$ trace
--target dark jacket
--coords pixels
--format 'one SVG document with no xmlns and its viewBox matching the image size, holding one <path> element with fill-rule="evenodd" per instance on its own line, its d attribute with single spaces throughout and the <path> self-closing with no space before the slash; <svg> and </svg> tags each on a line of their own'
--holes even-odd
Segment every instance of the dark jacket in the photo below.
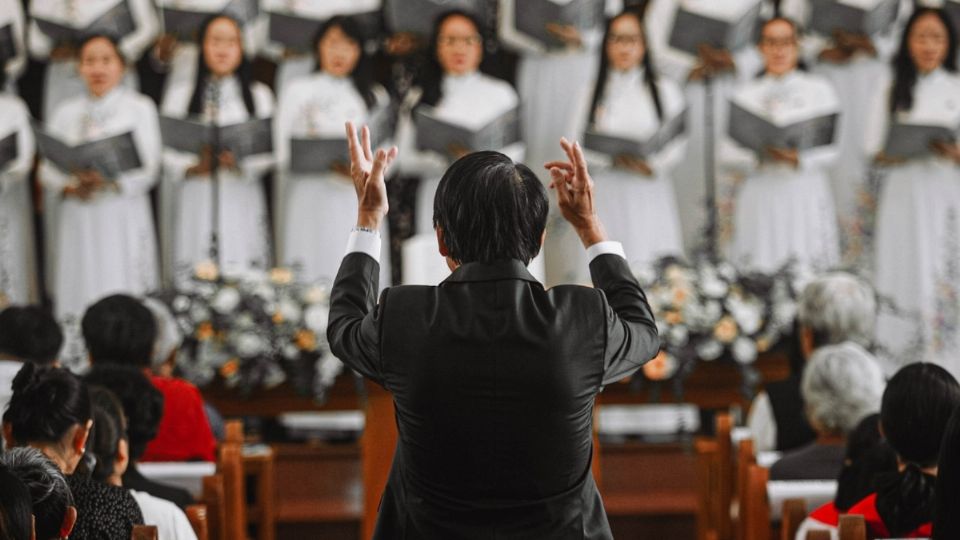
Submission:
<svg viewBox="0 0 960 540">
<path fill-rule="evenodd" d="M 379 265 L 370 256 L 353 252 L 344 258 L 332 291 L 328 337 L 334 355 L 393 394 L 399 437 L 390 477 L 382 498 L 375 538 L 566 539 L 613 538 L 590 468 L 593 449 L 591 436 L 594 399 L 604 386 L 630 374 L 658 353 L 659 343 L 652 311 L 623 257 L 603 254 L 590 263 L 595 287 L 563 286 L 545 290 L 518 260 L 463 265 L 438 287 L 406 286 L 387 289 L 375 305 Z"/>
</svg>

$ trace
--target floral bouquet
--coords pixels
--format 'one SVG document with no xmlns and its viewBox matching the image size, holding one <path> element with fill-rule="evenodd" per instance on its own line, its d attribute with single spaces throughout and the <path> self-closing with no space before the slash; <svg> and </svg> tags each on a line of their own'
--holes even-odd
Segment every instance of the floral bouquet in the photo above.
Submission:
<svg viewBox="0 0 960 540">
<path fill-rule="evenodd" d="M 773 274 L 743 273 L 728 262 L 713 262 L 704 257 L 692 264 L 673 258 L 664 258 L 647 267 L 634 269 L 656 317 L 661 340 L 661 354 L 643 368 L 644 378 L 653 381 L 673 381 L 678 391 L 682 389 L 682 382 L 694 369 L 698 361 L 708 362 L 728 359 L 739 366 L 743 375 L 743 393 L 749 397 L 760 377 L 753 364 L 759 354 L 768 350 L 784 335 L 792 332 L 797 309 L 796 298 L 809 276 L 801 275 L 791 263 Z"/>
<path fill-rule="evenodd" d="M 177 367 L 183 376 L 200 387 L 220 376 L 226 386 L 247 394 L 258 388 L 270 388 L 289 381 L 298 393 L 312 395 L 319 401 L 323 401 L 329 388 L 342 369 L 342 364 L 330 354 L 326 339 L 328 312 L 328 290 L 318 285 L 296 285 L 291 270 L 278 268 L 265 272 L 256 271 L 221 278 L 215 265 L 201 265 L 197 268 L 191 285 L 161 299 L 167 302 L 185 338 L 178 357 Z"/>
</svg>

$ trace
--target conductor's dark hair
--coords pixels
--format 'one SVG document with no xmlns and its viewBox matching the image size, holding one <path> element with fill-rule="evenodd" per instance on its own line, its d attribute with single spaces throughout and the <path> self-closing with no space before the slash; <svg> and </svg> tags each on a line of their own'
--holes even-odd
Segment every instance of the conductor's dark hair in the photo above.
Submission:
<svg viewBox="0 0 960 540">
<path fill-rule="evenodd" d="M 316 56 L 316 71 L 321 71 L 323 68 L 319 51 L 320 42 L 327 33 L 334 28 L 338 28 L 352 41 L 357 45 L 360 51 L 359 57 L 350 77 L 356 90 L 364 101 L 368 109 L 372 108 L 376 103 L 376 98 L 373 91 L 374 85 L 371 61 L 364 48 L 365 36 L 355 18 L 347 16 L 334 16 L 327 20 L 319 29 L 313 41 L 313 50 Z"/>
<path fill-rule="evenodd" d="M 68 508 L 74 505 L 74 499 L 64 476 L 58 467 L 37 449 L 26 447 L 11 449 L 0 455 L 0 463 L 4 466 L 26 486 L 35 522 L 36 536 L 37 540 L 52 540 L 61 538 L 61 530 Z"/>
<path fill-rule="evenodd" d="M 838 480 L 838 484 L 834 504 L 840 511 L 844 512 L 877 490 L 877 476 L 897 471 L 896 454 L 883 438 L 880 432 L 879 414 L 874 413 L 862 419 L 857 426 L 847 437 L 844 462 Z"/>
<path fill-rule="evenodd" d="M 937 17 L 945 27 L 948 35 L 947 52 L 941 68 L 953 73 L 957 72 L 957 55 L 958 39 L 956 29 L 950 17 L 944 10 L 937 8 L 926 8 L 918 7 L 908 20 L 903 31 L 899 49 L 893 60 L 894 76 L 894 82 L 890 94 L 889 112 L 906 111 L 911 110 L 914 104 L 914 90 L 918 77 L 918 70 L 910 54 L 909 45 L 909 38 L 912 28 L 920 18 L 931 14 Z"/>
<path fill-rule="evenodd" d="M 954 411 L 943 438 L 938 465 L 938 473 L 935 491 L 935 500 L 933 530 L 933 540 L 944 540 L 960 538 L 960 407 Z"/>
<path fill-rule="evenodd" d="M 110 365 L 94 365 L 85 378 L 87 384 L 100 386 L 109 390 L 116 396 L 122 406 L 127 422 L 127 434 L 131 461 L 137 461 L 144 453 L 149 442 L 156 437 L 163 412 L 164 402 L 163 394 L 153 385 L 140 369 L 126 366 Z"/>
<path fill-rule="evenodd" d="M 149 368 L 157 332 L 156 321 L 151 312 L 141 301 L 128 295 L 117 294 L 101 299 L 87 309 L 81 321 L 82 332 L 92 363 L 109 363 Z"/>
<path fill-rule="evenodd" d="M 436 17 L 427 52 L 424 66 L 417 84 L 422 90 L 422 95 L 418 103 L 432 106 L 436 106 L 442 98 L 442 82 L 445 73 L 438 59 L 438 41 L 443 24 L 449 19 L 457 16 L 466 18 L 473 24 L 482 40 L 481 48 L 485 51 L 488 37 L 487 30 L 477 17 L 468 11 L 460 10 L 451 10 L 440 14 Z M 484 71 L 487 56 L 484 52 L 480 70 Z"/>
<path fill-rule="evenodd" d="M 614 22 L 623 17 L 635 17 L 641 29 L 641 38 L 645 52 L 642 61 L 644 73 L 643 82 L 646 86 L 654 104 L 658 118 L 662 123 L 664 116 L 664 112 L 658 86 L 657 77 L 650 49 L 648 45 L 642 14 L 638 8 L 630 8 L 611 18 L 607 22 L 603 40 L 603 44 L 600 48 L 600 60 L 598 74 L 594 88 L 589 117 L 589 125 L 594 123 L 597 110 L 603 100 L 610 69 L 610 62 L 606 50 L 606 45 L 611 36 L 612 27 Z"/>
<path fill-rule="evenodd" d="M 470 154 L 456 161 L 442 177 L 434 199 L 434 226 L 440 228 L 451 259 L 461 264 L 516 259 L 528 264 L 539 252 L 548 214 L 548 201 L 545 189 L 535 174 L 526 165 L 515 163 L 507 156 L 494 151 L 483 151 Z"/>
<path fill-rule="evenodd" d="M 74 425 L 83 425 L 92 418 L 90 397 L 86 386 L 77 376 L 65 369 L 38 365 L 29 362 L 24 364 L 13 380 L 12 387 L 13 393 L 7 409 L 3 416 L 3 422 L 10 424 L 16 445 L 20 446 L 34 443 L 55 444 L 60 443 Z"/>
<path fill-rule="evenodd" d="M 87 455 L 92 454 L 96 459 L 91 472 L 91 478 L 96 481 L 106 483 L 113 474 L 121 440 L 127 440 L 127 428 L 122 406 L 115 394 L 108 389 L 98 385 L 91 385 L 90 390 L 94 422 L 87 440 L 86 449 Z"/>
<path fill-rule="evenodd" d="M 87 44 L 96 39 L 103 39 L 111 44 L 122 64 L 126 64 L 126 59 L 120 48 L 119 39 L 114 35 L 106 33 L 92 33 L 82 36 L 76 49 L 76 55 L 78 60 L 81 57 L 83 50 Z"/>
<path fill-rule="evenodd" d="M 30 540 L 33 531 L 32 522 L 32 507 L 30 493 L 25 484 L 5 466 L 0 463 L 0 539 L 7 540 Z"/>
<path fill-rule="evenodd" d="M 8 355 L 23 361 L 28 361 L 44 364 L 50 364 L 56 360 L 64 339 L 60 326 L 48 311 L 38 306 L 12 306 L 0 311 L 0 354 Z"/>
<path fill-rule="evenodd" d="M 223 14 L 216 14 L 206 19 L 202 24 L 199 31 L 197 44 L 199 49 L 194 90 L 190 102 L 188 112 L 192 115 L 197 116 L 203 113 L 207 85 L 211 77 L 211 73 L 203 49 L 203 44 L 210 26 L 217 20 L 226 19 L 233 22 L 240 33 L 241 49 L 243 45 L 243 25 L 236 18 Z M 256 116 L 256 106 L 252 92 L 253 78 L 251 63 L 244 51 L 241 56 L 241 61 L 235 73 L 239 81 L 243 101 L 250 117 Z"/>
<path fill-rule="evenodd" d="M 952 414 L 960 404 L 960 385 L 952 375 L 940 366 L 928 363 L 914 363 L 903 368 L 889 381 L 881 402 L 881 423 L 884 435 L 905 466 L 903 471 L 892 475 L 878 487 L 876 509 L 893 537 L 902 537 L 923 524 L 932 521 L 936 477 L 922 471 L 937 464 L 944 432 Z"/>
</svg>

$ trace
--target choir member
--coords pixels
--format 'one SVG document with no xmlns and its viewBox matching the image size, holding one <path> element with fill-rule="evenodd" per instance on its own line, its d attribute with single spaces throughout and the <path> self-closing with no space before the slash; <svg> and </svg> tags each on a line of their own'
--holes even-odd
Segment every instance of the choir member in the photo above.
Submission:
<svg viewBox="0 0 960 540">
<path fill-rule="evenodd" d="M 3 69 L 6 78 L 4 86 L 9 91 L 13 91 L 14 84 L 25 69 L 27 64 L 27 56 L 25 36 L 26 24 L 22 0 L 0 0 L 0 38 L 4 43 L 0 45 L 0 60 L 3 64 Z"/>
<path fill-rule="evenodd" d="M 284 202 L 279 213 L 279 259 L 283 265 L 295 269 L 298 281 L 332 283 L 338 270 L 341 253 L 347 242 L 348 231 L 355 225 L 356 212 L 355 190 L 345 161 L 331 170 L 320 173 L 297 173 L 290 170 L 291 138 L 343 139 L 346 146 L 344 124 L 349 121 L 359 126 L 368 122 L 372 112 L 390 105 L 385 89 L 373 83 L 369 58 L 363 49 L 364 36 L 355 19 L 336 15 L 326 22 L 315 39 L 316 71 L 309 76 L 290 82 L 279 101 L 275 123 L 276 152 L 283 188 L 280 192 Z M 389 248 L 382 250 L 384 258 L 381 264 L 381 287 L 390 284 Z M 388 232 L 385 226 L 381 232 L 384 246 L 389 246 Z"/>
<path fill-rule="evenodd" d="M 735 205 L 733 238 L 730 248 L 731 259 L 735 264 L 762 271 L 774 271 L 791 260 L 804 267 L 822 271 L 839 263 L 839 246 L 835 211 L 825 170 L 838 157 L 835 143 L 804 149 L 784 147 L 769 147 L 759 154 L 742 148 L 732 140 L 725 139 L 720 151 L 727 167 L 745 172 L 746 178 L 737 195 Z M 798 70 L 799 32 L 795 23 L 785 18 L 773 18 L 762 25 L 759 46 L 765 64 L 764 75 L 739 87 L 731 98 L 731 106 L 738 106 L 751 113 L 781 123 L 790 124 L 838 112 L 839 101 L 831 85 L 821 77 Z"/>
<path fill-rule="evenodd" d="M 880 193 L 876 221 L 876 254 L 875 285 L 881 295 L 890 299 L 899 311 L 899 315 L 883 311 L 878 321 L 878 341 L 884 349 L 903 358 L 939 362 L 954 373 L 960 373 L 960 335 L 960 320 L 956 300 L 960 285 L 960 151 L 955 139 L 932 142 L 932 153 L 906 160 L 883 153 L 889 125 L 894 122 L 945 126 L 954 131 L 960 123 L 960 77 L 957 73 L 956 52 L 957 34 L 943 11 L 934 9 L 918 9 L 908 21 L 894 64 L 895 72 L 893 83 L 876 92 L 867 130 L 867 153 L 887 166 Z"/>
<path fill-rule="evenodd" d="M 47 239 L 53 253 L 52 288 L 58 319 L 80 316 L 89 304 L 108 294 L 122 292 L 138 295 L 154 290 L 158 285 L 157 252 L 152 212 L 148 193 L 157 180 L 160 163 L 161 145 L 156 108 L 152 101 L 123 85 L 125 61 L 120 45 L 107 36 L 93 36 L 79 44 L 79 72 L 86 85 L 86 93 L 66 100 L 56 110 L 45 128 L 71 145 L 128 133 L 132 134 L 141 166 L 108 179 L 94 169 L 66 171 L 59 170 L 49 161 L 42 161 L 39 173 L 41 181 L 59 208 L 46 208 L 56 214 L 56 228 L 49 230 Z"/>
<path fill-rule="evenodd" d="M 601 216 L 611 237 L 621 239 L 628 258 L 632 263 L 648 264 L 665 255 L 683 256 L 683 242 L 670 170 L 683 158 L 686 145 L 685 137 L 681 135 L 647 158 L 625 155 L 605 159 L 592 169 L 596 184 L 597 211 Z M 639 14 L 634 11 L 627 11 L 608 21 L 600 63 L 600 68 L 590 107 L 588 129 L 602 134 L 642 141 L 651 139 L 666 122 L 684 113 L 685 104 L 682 90 L 675 82 L 657 77 L 647 45 Z M 589 280 L 586 261 L 579 261 L 578 273 L 563 280 L 580 282 Z"/>
<path fill-rule="evenodd" d="M 133 24 L 133 29 L 124 35 L 115 35 L 109 24 L 99 28 L 94 24 L 92 32 L 108 35 L 120 43 L 119 49 L 123 55 L 125 63 L 134 63 L 156 38 L 157 28 L 156 14 L 149 0 L 30 0 L 28 11 L 31 19 L 28 34 L 28 42 L 31 55 L 40 60 L 48 62 L 44 85 L 43 112 L 45 121 L 49 121 L 53 112 L 64 100 L 85 92 L 84 83 L 77 73 L 77 40 L 73 38 L 64 39 L 46 34 L 38 19 L 74 29 L 74 35 L 81 35 L 103 16 L 115 9 L 128 8 Z M 135 71 L 127 71 L 125 84 L 136 88 Z"/>
<path fill-rule="evenodd" d="M 273 154 L 252 155 L 238 160 L 230 150 L 220 150 L 215 157 L 209 146 L 197 156 L 168 147 L 164 151 L 165 181 L 179 185 L 176 191 L 173 223 L 166 227 L 173 238 L 173 276 L 181 285 L 191 278 L 199 261 L 209 261 L 212 220 L 214 208 L 212 179 L 218 181 L 219 193 L 217 232 L 219 236 L 219 260 L 213 262 L 229 272 L 268 268 L 271 262 L 268 237 L 269 221 L 261 177 L 273 166 Z M 268 87 L 252 80 L 250 62 L 245 55 L 242 27 L 238 21 L 228 16 L 220 15 L 209 18 L 202 27 L 198 37 L 200 51 L 195 82 L 180 82 L 170 88 L 162 106 L 163 116 L 192 119 L 221 126 L 237 124 L 255 118 L 271 118 L 274 105 L 273 96 Z M 216 176 L 210 175 L 216 159 Z"/>
<path fill-rule="evenodd" d="M 34 140 L 29 113 L 26 106 L 20 98 L 10 92 L 1 92 L 0 97 L 0 309 L 7 304 L 25 304 L 37 300 L 34 279 L 34 242 L 30 172 L 33 164 L 34 150 Z M 0 87 L 2 87 L 4 75 L 0 72 Z"/>
<path fill-rule="evenodd" d="M 380 11 L 382 0 L 262 0 L 262 8 L 269 18 L 271 13 L 277 13 L 309 20 L 324 21 L 336 15 L 367 15 Z M 274 41 L 269 33 L 264 50 L 278 61 L 274 87 L 277 96 L 283 95 L 286 86 L 290 81 L 310 75 L 315 63 L 313 51 L 295 49 Z M 363 34 L 359 42 L 363 45 L 373 36 Z M 368 32 L 372 29 L 364 29 L 361 25 L 361 31 Z"/>
<path fill-rule="evenodd" d="M 439 17 L 436 22 L 425 69 L 418 87 L 410 92 L 399 120 L 397 137 L 400 152 L 397 164 L 401 174 L 422 177 L 423 181 L 418 192 L 416 206 L 416 232 L 420 234 L 433 232 L 433 198 L 442 173 L 453 160 L 471 151 L 484 149 L 451 147 L 445 155 L 427 150 L 418 150 L 416 129 L 412 119 L 413 109 L 424 106 L 433 107 L 435 115 L 444 121 L 471 129 L 478 129 L 518 106 L 519 99 L 514 89 L 506 82 L 480 73 L 484 47 L 483 28 L 473 15 L 462 11 L 451 11 Z M 524 146 L 518 142 L 499 150 L 517 161 L 523 160 Z"/>
</svg>

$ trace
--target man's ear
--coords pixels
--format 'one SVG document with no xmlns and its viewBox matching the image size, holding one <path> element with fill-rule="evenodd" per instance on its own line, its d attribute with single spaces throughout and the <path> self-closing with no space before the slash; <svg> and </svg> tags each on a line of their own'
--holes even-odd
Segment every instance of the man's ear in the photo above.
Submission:
<svg viewBox="0 0 960 540">
<path fill-rule="evenodd" d="M 436 226 L 435 230 L 437 237 L 439 252 L 445 258 L 449 256 L 449 250 L 445 242 L 444 237 L 443 230 Z"/>
<path fill-rule="evenodd" d="M 77 453 L 82 455 L 85 450 L 85 446 L 91 429 L 93 425 L 93 421 L 91 418 L 85 425 L 78 429 L 77 429 L 72 442 L 73 448 Z"/>
<path fill-rule="evenodd" d="M 800 326 L 799 337 L 801 352 L 805 360 L 808 360 L 813 353 L 815 348 L 814 341 L 814 333 L 812 329 L 806 326 Z"/>
<path fill-rule="evenodd" d="M 541 249 L 542 249 L 545 242 L 546 232 L 546 228 L 541 235 L 540 241 L 540 245 Z"/>
<path fill-rule="evenodd" d="M 119 439 L 114 466 L 114 473 L 120 476 L 129 467 L 129 442 L 125 439 Z"/>
<path fill-rule="evenodd" d="M 36 523 L 35 525 L 36 520 L 35 515 L 31 514 L 31 529 L 30 540 L 36 540 Z"/>
<path fill-rule="evenodd" d="M 76 507 L 72 506 L 68 506 L 64 516 L 64 519 L 61 525 L 60 532 L 60 538 L 64 539 L 69 537 L 73 530 L 77 520 L 77 516 L 78 516 Z"/>
</svg>

